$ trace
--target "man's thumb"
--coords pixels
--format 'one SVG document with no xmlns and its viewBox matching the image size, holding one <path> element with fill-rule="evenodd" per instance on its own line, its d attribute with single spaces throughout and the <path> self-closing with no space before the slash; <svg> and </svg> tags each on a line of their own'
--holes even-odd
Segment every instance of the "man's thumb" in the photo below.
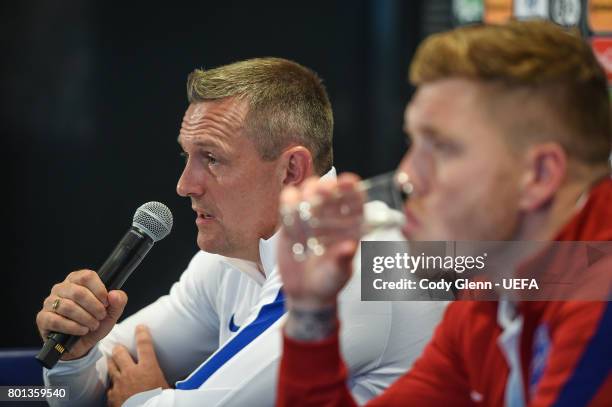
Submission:
<svg viewBox="0 0 612 407">
<path fill-rule="evenodd" d="M 108 316 L 116 322 L 122 314 L 126 305 L 128 300 L 127 295 L 124 291 L 120 290 L 114 290 L 109 292 L 108 297 L 109 302 L 109 306 L 107 309 Z"/>
</svg>

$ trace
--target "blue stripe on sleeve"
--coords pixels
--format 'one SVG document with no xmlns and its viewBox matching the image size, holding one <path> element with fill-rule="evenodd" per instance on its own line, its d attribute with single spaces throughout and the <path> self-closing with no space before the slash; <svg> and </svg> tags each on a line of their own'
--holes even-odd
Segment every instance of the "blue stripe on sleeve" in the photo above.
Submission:
<svg viewBox="0 0 612 407">
<path fill-rule="evenodd" d="M 555 406 L 586 406 L 596 394 L 610 373 L 612 366 L 612 347 L 610 346 L 612 338 L 612 309 L 611 302 L 608 301 L 597 329 L 593 337 L 584 352 L 573 373 L 565 384 L 558 396 Z"/>
<path fill-rule="evenodd" d="M 185 390 L 192 390 L 198 388 L 213 374 L 230 359 L 255 339 L 282 316 L 284 313 L 284 295 L 281 289 L 273 302 L 265 305 L 261 308 L 255 320 L 247 326 L 228 342 L 192 375 L 183 381 L 176 382 L 176 389 Z"/>
</svg>

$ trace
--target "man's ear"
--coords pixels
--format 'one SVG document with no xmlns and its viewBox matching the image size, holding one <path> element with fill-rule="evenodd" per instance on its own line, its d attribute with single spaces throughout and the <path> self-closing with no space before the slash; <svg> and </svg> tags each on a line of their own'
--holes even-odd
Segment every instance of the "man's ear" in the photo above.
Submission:
<svg viewBox="0 0 612 407">
<path fill-rule="evenodd" d="M 522 186 L 522 194 L 519 204 L 521 208 L 527 211 L 531 211 L 536 210 L 549 203 L 564 181 L 567 173 L 567 155 L 563 148 L 557 143 L 550 142 L 533 145 L 527 148 L 525 159 L 526 171 Z"/>
<path fill-rule="evenodd" d="M 311 152 L 306 148 L 302 146 L 293 146 L 284 151 L 281 156 L 284 167 L 283 186 L 292 185 L 299 185 L 307 178 L 314 174 L 314 170 Z"/>
</svg>

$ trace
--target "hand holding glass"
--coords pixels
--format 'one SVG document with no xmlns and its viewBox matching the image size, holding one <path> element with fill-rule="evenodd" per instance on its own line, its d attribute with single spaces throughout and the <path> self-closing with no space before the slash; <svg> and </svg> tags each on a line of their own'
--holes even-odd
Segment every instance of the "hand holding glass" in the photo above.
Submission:
<svg viewBox="0 0 612 407">
<path fill-rule="evenodd" d="M 344 239 L 358 239 L 365 234 L 376 230 L 403 226 L 405 219 L 402 212 L 404 202 L 413 191 L 413 186 L 405 172 L 390 172 L 358 182 L 354 189 L 347 191 L 335 190 L 330 196 L 322 197 L 318 195 L 310 200 L 303 200 L 294 206 L 281 208 L 281 218 L 288 235 L 293 241 L 292 249 L 294 260 L 305 261 L 309 253 L 318 256 L 324 255 L 326 244 Z"/>
</svg>

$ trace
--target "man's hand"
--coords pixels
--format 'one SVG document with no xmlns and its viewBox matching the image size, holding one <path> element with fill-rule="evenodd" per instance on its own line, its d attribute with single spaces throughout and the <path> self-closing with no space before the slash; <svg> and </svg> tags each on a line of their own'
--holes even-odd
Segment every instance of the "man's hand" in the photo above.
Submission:
<svg viewBox="0 0 612 407">
<path fill-rule="evenodd" d="M 143 325 L 137 325 L 135 333 L 135 337 L 137 356 L 138 362 L 134 361 L 126 348 L 122 345 L 117 345 L 113 350 L 112 357 L 108 358 L 108 371 L 111 383 L 107 394 L 108 406 L 120 406 L 130 397 L 135 394 L 160 387 L 164 389 L 170 388 L 158 363 L 153 345 L 152 338 L 147 327 Z"/>
<path fill-rule="evenodd" d="M 338 293 L 350 278 L 351 272 L 351 263 L 360 237 L 363 218 L 363 195 L 356 189 L 359 178 L 352 174 L 342 174 L 337 181 L 324 182 L 312 179 L 305 181 L 300 188 L 288 187 L 281 193 L 281 206 L 284 216 L 292 208 L 304 203 L 310 205 L 314 221 L 303 227 L 298 224 L 282 228 L 279 242 L 278 265 L 283 281 L 283 289 L 287 297 L 287 304 L 290 311 L 286 332 L 292 337 L 300 339 L 316 339 L 317 335 L 306 338 L 299 333 L 316 330 L 317 326 L 321 327 L 321 334 L 325 333 L 330 321 L 335 324 L 335 307 Z M 323 249 L 323 253 L 316 254 L 308 250 L 299 262 L 294 255 L 296 243 L 307 241 L 309 237 L 317 239 Z"/>
<path fill-rule="evenodd" d="M 35 319 L 41 336 L 45 341 L 50 331 L 82 336 L 80 340 L 74 345 L 70 351 L 64 353 L 61 360 L 69 360 L 83 357 L 99 341 L 107 335 L 116 323 L 123 311 L 127 302 L 127 295 L 121 289 L 108 292 L 97 273 L 91 270 L 79 270 L 69 274 L 64 281 L 53 286 L 50 294 L 43 302 L 42 308 Z"/>
</svg>

